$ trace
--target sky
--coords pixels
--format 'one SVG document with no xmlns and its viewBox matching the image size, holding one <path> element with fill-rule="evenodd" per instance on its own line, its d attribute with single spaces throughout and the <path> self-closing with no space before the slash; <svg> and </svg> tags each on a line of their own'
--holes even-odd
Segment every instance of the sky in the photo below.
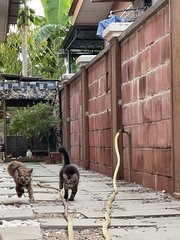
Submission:
<svg viewBox="0 0 180 240">
<path fill-rule="evenodd" d="M 36 14 L 37 15 L 44 16 L 44 13 L 42 5 L 40 0 L 32 0 L 28 2 L 28 4 L 31 8 L 35 10 Z"/>
</svg>

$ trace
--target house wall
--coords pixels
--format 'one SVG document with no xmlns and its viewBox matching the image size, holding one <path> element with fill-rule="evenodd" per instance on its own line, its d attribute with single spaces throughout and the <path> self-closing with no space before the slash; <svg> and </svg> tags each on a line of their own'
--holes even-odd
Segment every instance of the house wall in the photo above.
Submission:
<svg viewBox="0 0 180 240">
<path fill-rule="evenodd" d="M 131 170 L 132 181 L 142 184 L 147 187 L 172 192 L 172 121 L 171 78 L 170 43 L 169 12 L 169 8 L 168 1 L 162 0 L 158 4 L 153 6 L 151 14 L 146 13 L 139 19 L 118 39 L 119 48 L 118 61 L 116 58 L 116 65 L 119 60 L 119 66 L 114 67 L 114 57 L 112 54 L 113 43 L 108 46 L 84 68 L 87 72 L 86 79 L 89 91 L 86 101 L 88 101 L 88 121 L 89 127 L 88 131 L 89 140 L 88 145 L 84 146 L 82 140 L 82 107 L 81 103 L 82 89 L 82 72 L 74 76 L 68 84 L 70 93 L 70 134 L 71 156 L 73 162 L 81 166 L 84 166 L 85 159 L 83 159 L 82 148 L 87 148 L 89 152 L 90 169 L 107 175 L 112 177 L 114 169 L 113 165 L 114 143 L 114 131 L 120 129 L 114 129 L 112 111 L 114 114 L 114 106 L 121 104 L 121 111 L 118 122 L 123 124 L 125 129 L 131 132 L 132 139 L 132 149 Z M 121 168 L 124 168 L 119 177 L 128 180 L 128 150 L 127 135 L 123 135 L 121 139 Z M 114 97 L 112 95 L 112 86 L 119 86 L 119 83 L 114 85 L 114 81 L 120 81 L 119 94 L 123 99 L 115 99 L 116 103 L 113 105 L 111 101 Z M 60 90 L 62 97 L 65 90 L 65 86 Z M 116 75 L 111 71 L 117 71 Z M 117 79 L 113 78 L 117 75 Z"/>
</svg>

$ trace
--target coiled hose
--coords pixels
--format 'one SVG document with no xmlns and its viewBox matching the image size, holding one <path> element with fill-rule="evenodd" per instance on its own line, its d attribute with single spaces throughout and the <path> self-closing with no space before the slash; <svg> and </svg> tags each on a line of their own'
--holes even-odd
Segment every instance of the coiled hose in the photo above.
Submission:
<svg viewBox="0 0 180 240">
<path fill-rule="evenodd" d="M 103 224 L 103 229 L 102 227 L 103 235 L 104 239 L 109 240 L 111 240 L 111 237 L 108 231 L 108 228 L 111 222 L 111 221 L 110 217 L 111 213 L 112 204 L 115 199 L 116 194 L 118 193 L 117 182 L 117 176 L 120 166 L 120 157 L 118 145 L 118 139 L 120 135 L 120 132 L 117 132 L 115 136 L 115 150 L 117 158 L 117 164 L 114 172 L 113 179 L 113 187 L 114 189 L 111 195 L 110 195 L 106 204 L 105 221 Z"/>
</svg>

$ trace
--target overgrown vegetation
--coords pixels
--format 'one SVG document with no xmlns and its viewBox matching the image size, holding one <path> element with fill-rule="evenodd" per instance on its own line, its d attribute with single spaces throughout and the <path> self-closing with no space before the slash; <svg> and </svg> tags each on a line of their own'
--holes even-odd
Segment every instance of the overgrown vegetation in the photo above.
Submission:
<svg viewBox="0 0 180 240">
<path fill-rule="evenodd" d="M 72 0 L 54 0 L 52 1 L 42 0 L 43 8 L 44 6 L 45 17 L 35 15 L 28 6 L 28 0 L 21 0 L 22 5 L 19 12 L 18 29 L 16 26 L 8 35 L 6 43 L 0 43 L 0 73 L 21 74 L 25 76 L 33 76 L 45 78 L 51 78 L 58 79 L 64 73 L 66 73 L 66 67 L 65 62 L 66 54 L 62 51 L 61 45 L 67 33 L 70 26 L 70 19 L 67 14 Z"/>
<path fill-rule="evenodd" d="M 38 104 L 21 109 L 17 110 L 17 111 L 12 117 L 9 126 L 10 134 L 13 135 L 20 135 L 22 136 L 30 142 L 34 139 L 40 139 L 44 137 L 46 138 L 48 145 L 48 153 L 49 151 L 49 137 L 53 129 L 55 132 L 60 122 L 59 118 L 53 113 L 53 106 L 49 103 L 38 103 Z"/>
</svg>

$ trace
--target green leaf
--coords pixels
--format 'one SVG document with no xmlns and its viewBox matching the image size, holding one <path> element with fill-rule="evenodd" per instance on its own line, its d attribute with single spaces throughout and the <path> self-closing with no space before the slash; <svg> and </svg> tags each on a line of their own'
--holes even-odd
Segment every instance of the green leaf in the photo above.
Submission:
<svg viewBox="0 0 180 240">
<path fill-rule="evenodd" d="M 44 10 L 45 16 L 49 24 L 53 24 L 62 25 L 60 26 L 66 25 L 69 20 L 68 13 L 69 10 L 72 2 L 72 0 L 51 0 L 53 1 L 45 0 L 41 0 Z"/>
<path fill-rule="evenodd" d="M 56 30 L 56 25 L 54 24 L 50 24 L 43 26 L 39 31 L 36 36 L 35 39 L 35 43 L 38 44 L 44 39 L 48 39 Z"/>
</svg>

